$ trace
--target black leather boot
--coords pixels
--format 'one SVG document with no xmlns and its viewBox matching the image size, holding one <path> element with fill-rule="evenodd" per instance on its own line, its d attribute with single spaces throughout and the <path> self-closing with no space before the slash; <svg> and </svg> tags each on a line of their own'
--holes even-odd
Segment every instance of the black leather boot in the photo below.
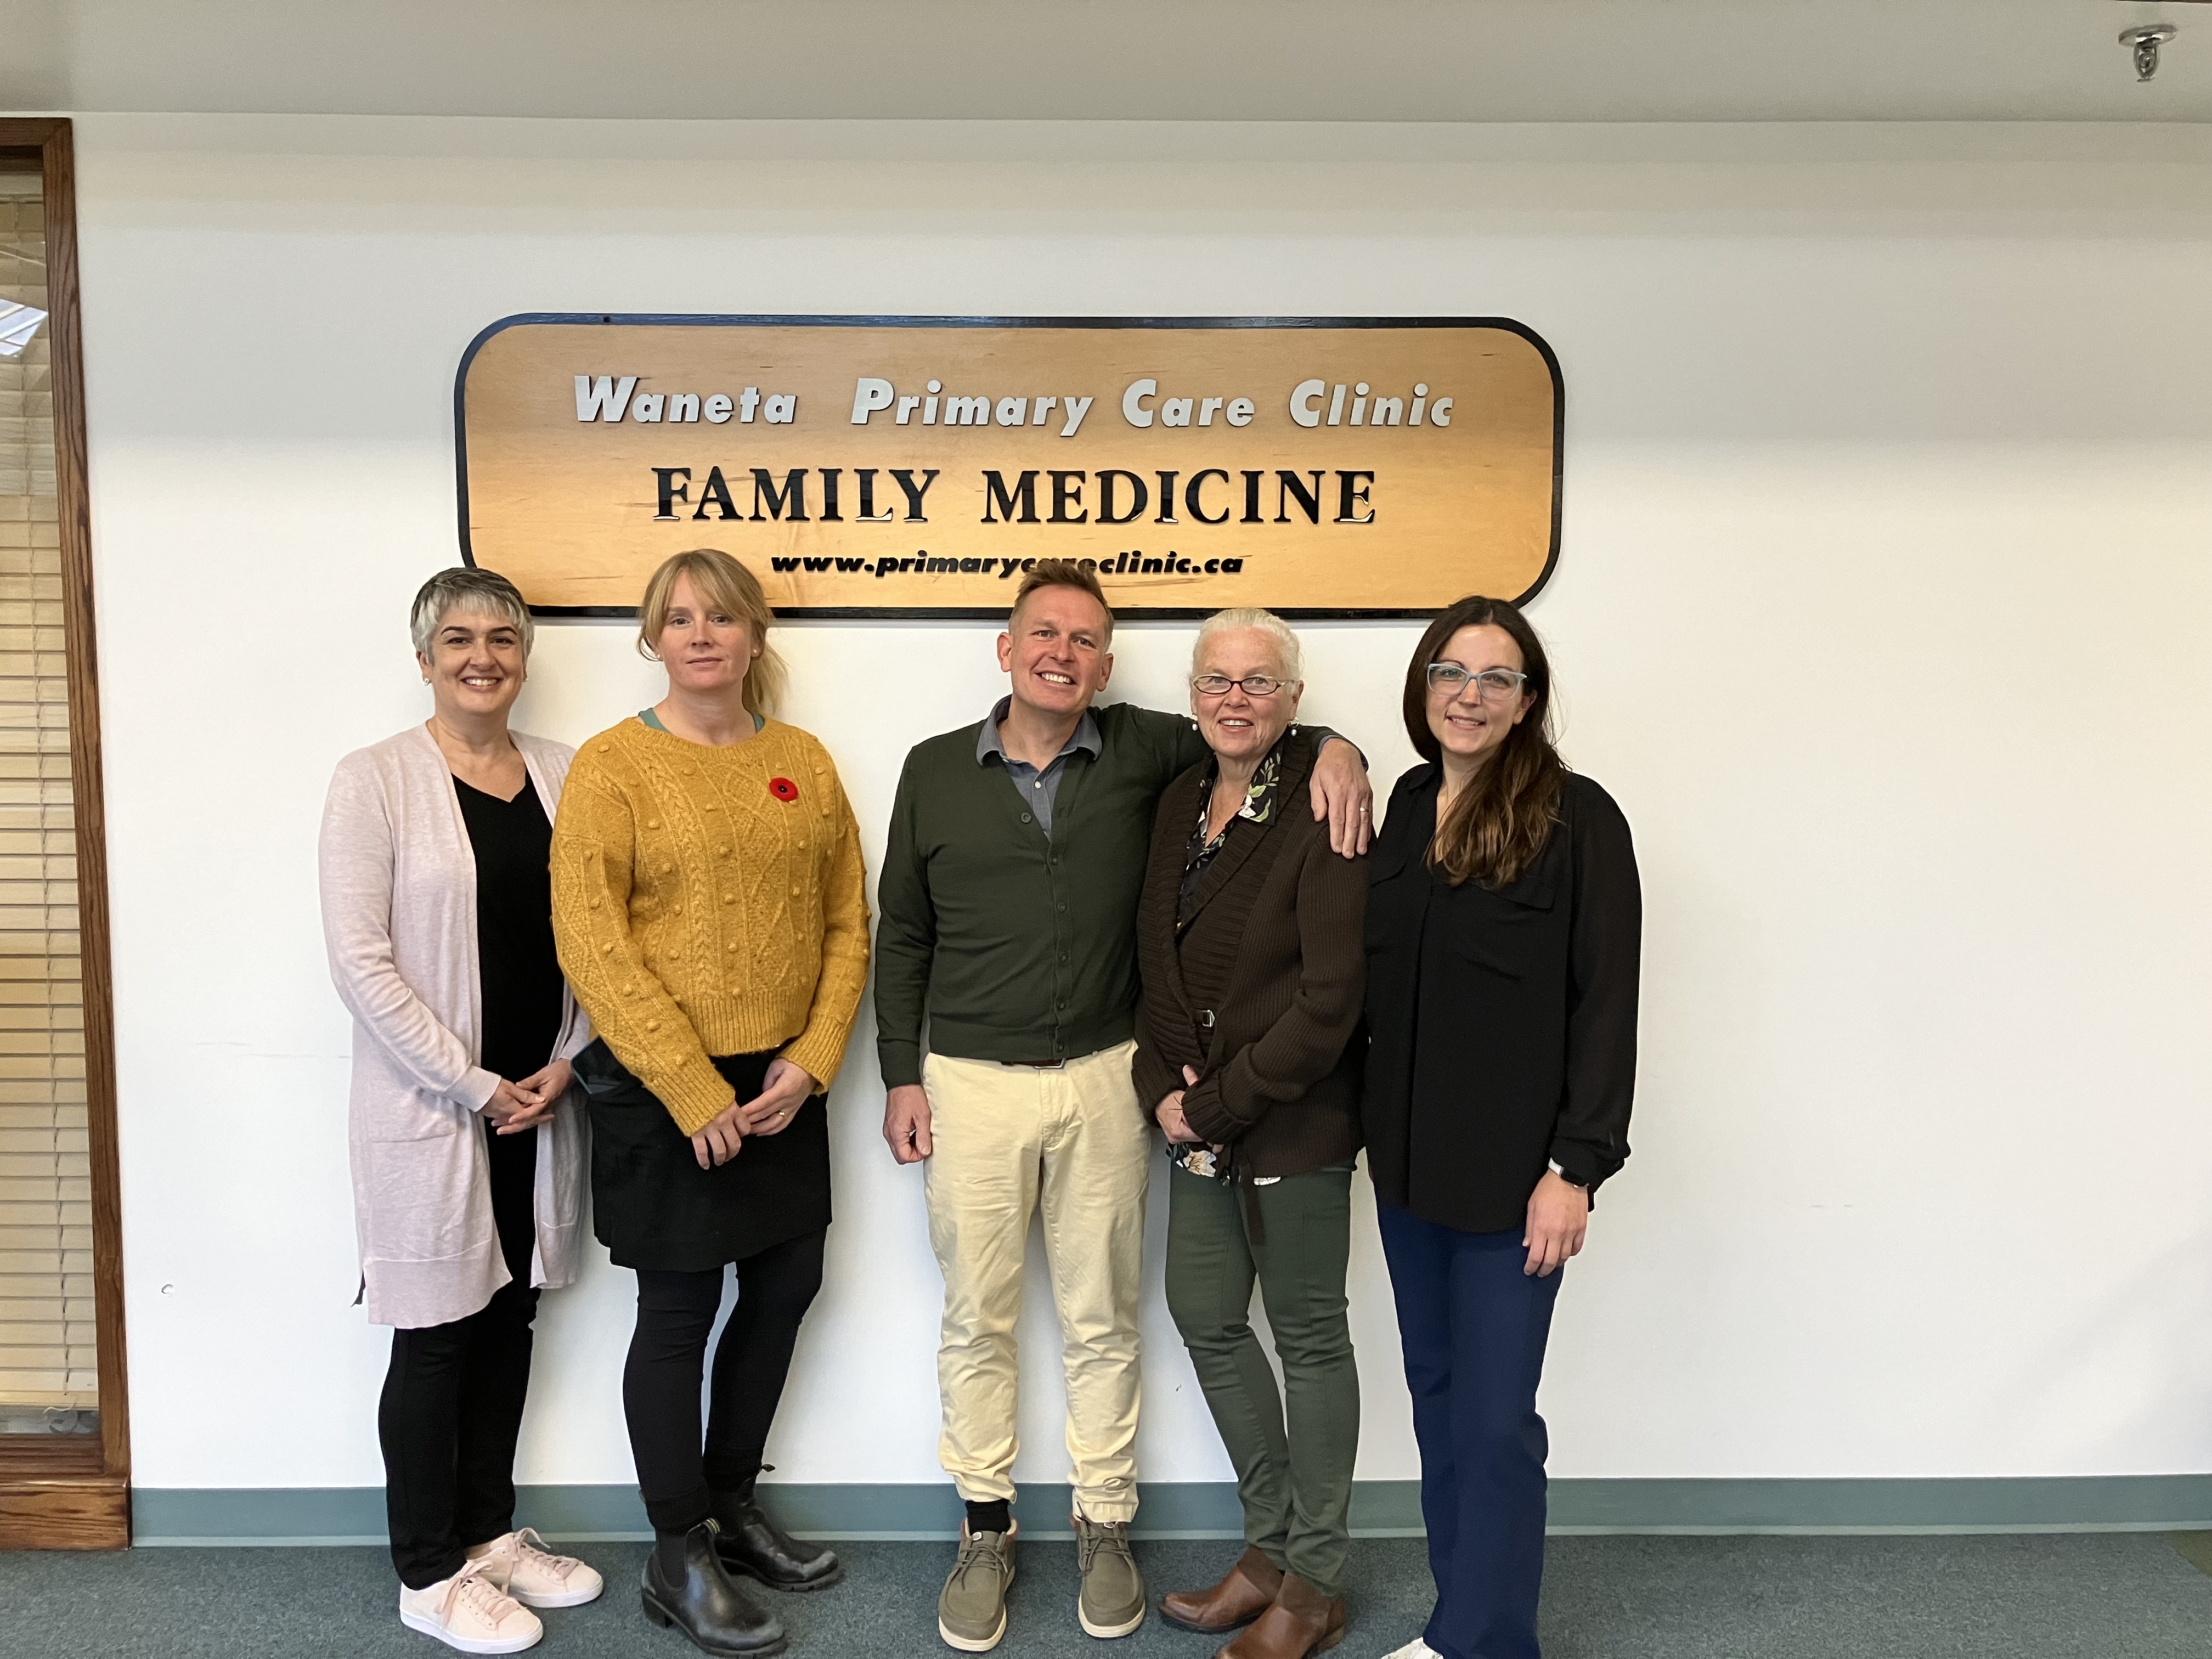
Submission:
<svg viewBox="0 0 2212 1659">
<path fill-rule="evenodd" d="M 672 1583 L 662 1571 L 658 1547 L 648 1556 L 641 1580 L 641 1605 L 647 1619 L 657 1626 L 678 1628 L 699 1650 L 723 1659 L 765 1659 L 784 1652 L 788 1644 L 785 1627 L 774 1614 L 755 1605 L 723 1568 L 716 1550 L 717 1523 L 712 1518 L 692 1528 L 684 1540 L 684 1573 L 681 1583 Z"/>
<path fill-rule="evenodd" d="M 751 1482 L 738 1491 L 713 1493 L 714 1513 L 720 1527 L 715 1543 L 723 1565 L 733 1574 L 742 1574 L 775 1591 L 809 1592 L 830 1587 L 842 1579 L 842 1566 L 836 1553 L 827 1547 L 793 1540 L 757 1504 Z"/>
</svg>

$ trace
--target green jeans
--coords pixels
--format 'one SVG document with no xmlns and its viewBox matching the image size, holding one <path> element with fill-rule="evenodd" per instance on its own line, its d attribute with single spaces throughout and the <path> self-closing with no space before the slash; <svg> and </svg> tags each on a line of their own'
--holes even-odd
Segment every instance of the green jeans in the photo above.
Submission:
<svg viewBox="0 0 2212 1659">
<path fill-rule="evenodd" d="M 1178 1170 L 1171 1170 L 1166 1283 L 1169 1304 L 1237 1474 L 1248 1541 L 1273 1563 L 1332 1597 L 1339 1595 L 1348 1549 L 1348 1512 L 1358 1431 L 1358 1388 L 1346 1301 L 1352 1165 L 1346 1163 L 1260 1187 L 1231 1186 Z M 1286 1386 L 1283 1393 L 1249 1321 L 1256 1279 Z M 1257 1206 L 1259 1226 L 1253 1227 L 1246 1206 Z"/>
</svg>

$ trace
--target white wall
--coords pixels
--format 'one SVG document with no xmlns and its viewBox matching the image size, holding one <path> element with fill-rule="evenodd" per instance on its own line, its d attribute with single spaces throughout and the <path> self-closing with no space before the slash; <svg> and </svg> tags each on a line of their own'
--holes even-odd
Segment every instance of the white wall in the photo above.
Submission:
<svg viewBox="0 0 2212 1659">
<path fill-rule="evenodd" d="M 1565 551 L 1535 612 L 1563 679 L 1568 756 L 1621 800 L 1637 832 L 1648 901 L 1644 1062 L 1633 1143 L 1561 1301 L 1545 1399 L 1560 1475 L 2029 1474 L 2212 1469 L 2212 1132 L 2203 1013 L 2212 988 L 2212 148 L 2203 128 L 1319 129 L 798 125 L 100 117 L 79 123 L 84 307 L 112 865 L 136 1480 L 145 1487 L 374 1485 L 373 1407 L 386 1341 L 357 1312 L 342 1113 L 349 1030 L 325 976 L 313 896 L 313 828 L 331 762 L 425 713 L 404 641 L 406 599 L 455 552 L 450 390 L 459 350 L 484 322 L 518 310 L 1508 314 L 1552 342 L 1567 384 Z M 917 1175 L 888 1161 L 866 1020 L 835 1097 L 839 1224 L 771 1455 L 784 1480 L 928 1481 L 934 1467 L 934 1303 Z M 987 625 L 793 626 L 793 708 L 836 754 L 876 859 L 900 755 L 917 737 L 973 719 L 995 691 Z M 546 1306 L 522 1475 L 540 1483 L 628 1480 L 617 1391 L 629 1279 L 601 1260 Z M 1310 627 L 1310 713 L 1362 740 L 1386 781 L 1411 758 L 1391 713 L 1411 624 Z M 545 628 L 523 723 L 573 741 L 650 700 L 655 679 L 614 627 Z M 1366 1396 L 1363 1477 L 1416 1471 L 1382 1263 L 1363 1211 L 1352 1289 Z M 1161 1480 L 1228 1473 L 1158 1295 L 1149 1301 L 1145 1472 Z M 1062 1478 L 1050 1322 L 1030 1298 L 1023 1479 Z M 1126 629 L 1118 690 L 1172 704 L 1186 627 Z"/>
</svg>

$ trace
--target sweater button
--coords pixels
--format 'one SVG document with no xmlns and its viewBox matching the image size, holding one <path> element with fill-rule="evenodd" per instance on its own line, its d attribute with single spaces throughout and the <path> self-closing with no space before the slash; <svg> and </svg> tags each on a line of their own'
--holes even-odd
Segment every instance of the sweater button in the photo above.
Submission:
<svg viewBox="0 0 2212 1659">
<path fill-rule="evenodd" d="M 656 1020 L 648 1020 L 646 1024 L 646 1028 L 648 1032 L 657 1032 L 659 1028 L 659 1023 Z"/>
<path fill-rule="evenodd" d="M 791 896 L 796 897 L 799 896 L 801 890 L 799 886 L 793 885 L 790 890 Z"/>
<path fill-rule="evenodd" d="M 1031 815 L 1025 812 L 1020 816 L 1020 822 L 1025 824 L 1032 822 Z"/>
<path fill-rule="evenodd" d="M 717 848 L 718 856 L 726 857 L 729 856 L 730 849 L 727 845 L 721 845 Z"/>
<path fill-rule="evenodd" d="M 600 908 L 602 901 L 595 897 L 589 901 L 588 908 L 594 909 Z"/>
<path fill-rule="evenodd" d="M 726 945 L 726 952 L 733 954 L 738 951 L 738 945 L 733 942 Z"/>
<path fill-rule="evenodd" d="M 647 825 L 647 829 L 658 829 L 659 825 L 659 821 L 656 819 L 649 819 Z"/>
<path fill-rule="evenodd" d="M 726 892 L 722 895 L 723 903 L 727 904 L 735 903 L 734 893 Z"/>
</svg>

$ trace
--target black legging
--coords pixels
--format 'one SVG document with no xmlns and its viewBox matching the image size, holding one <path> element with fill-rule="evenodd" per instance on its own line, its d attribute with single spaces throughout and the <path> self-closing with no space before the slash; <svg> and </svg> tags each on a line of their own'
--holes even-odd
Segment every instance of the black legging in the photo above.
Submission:
<svg viewBox="0 0 2212 1659">
<path fill-rule="evenodd" d="M 379 1413 L 379 1434 L 386 1474 L 387 1515 L 392 1558 L 403 1583 L 410 1589 L 425 1589 L 461 1570 L 467 1546 L 489 1541 L 513 1530 L 514 1454 L 526 1402 L 538 1292 L 530 1285 L 534 1234 L 532 1207 L 537 1131 L 490 1137 L 487 1125 L 494 1216 L 503 1256 L 512 1278 L 481 1310 L 460 1320 L 435 1327 L 396 1329 Z"/>
<path fill-rule="evenodd" d="M 769 1248 L 735 1264 L 739 1293 L 714 1353 L 709 1415 L 702 1444 L 700 1418 L 701 1382 L 707 1343 L 722 1298 L 723 1269 L 698 1272 L 638 1270 L 638 1317 L 624 1371 L 623 1399 L 647 1515 L 659 1533 L 684 1533 L 709 1517 L 714 1494 L 747 1491 L 759 1473 L 767 1438 L 785 1384 L 799 1325 L 820 1287 L 826 1230 L 818 1230 Z"/>
</svg>

